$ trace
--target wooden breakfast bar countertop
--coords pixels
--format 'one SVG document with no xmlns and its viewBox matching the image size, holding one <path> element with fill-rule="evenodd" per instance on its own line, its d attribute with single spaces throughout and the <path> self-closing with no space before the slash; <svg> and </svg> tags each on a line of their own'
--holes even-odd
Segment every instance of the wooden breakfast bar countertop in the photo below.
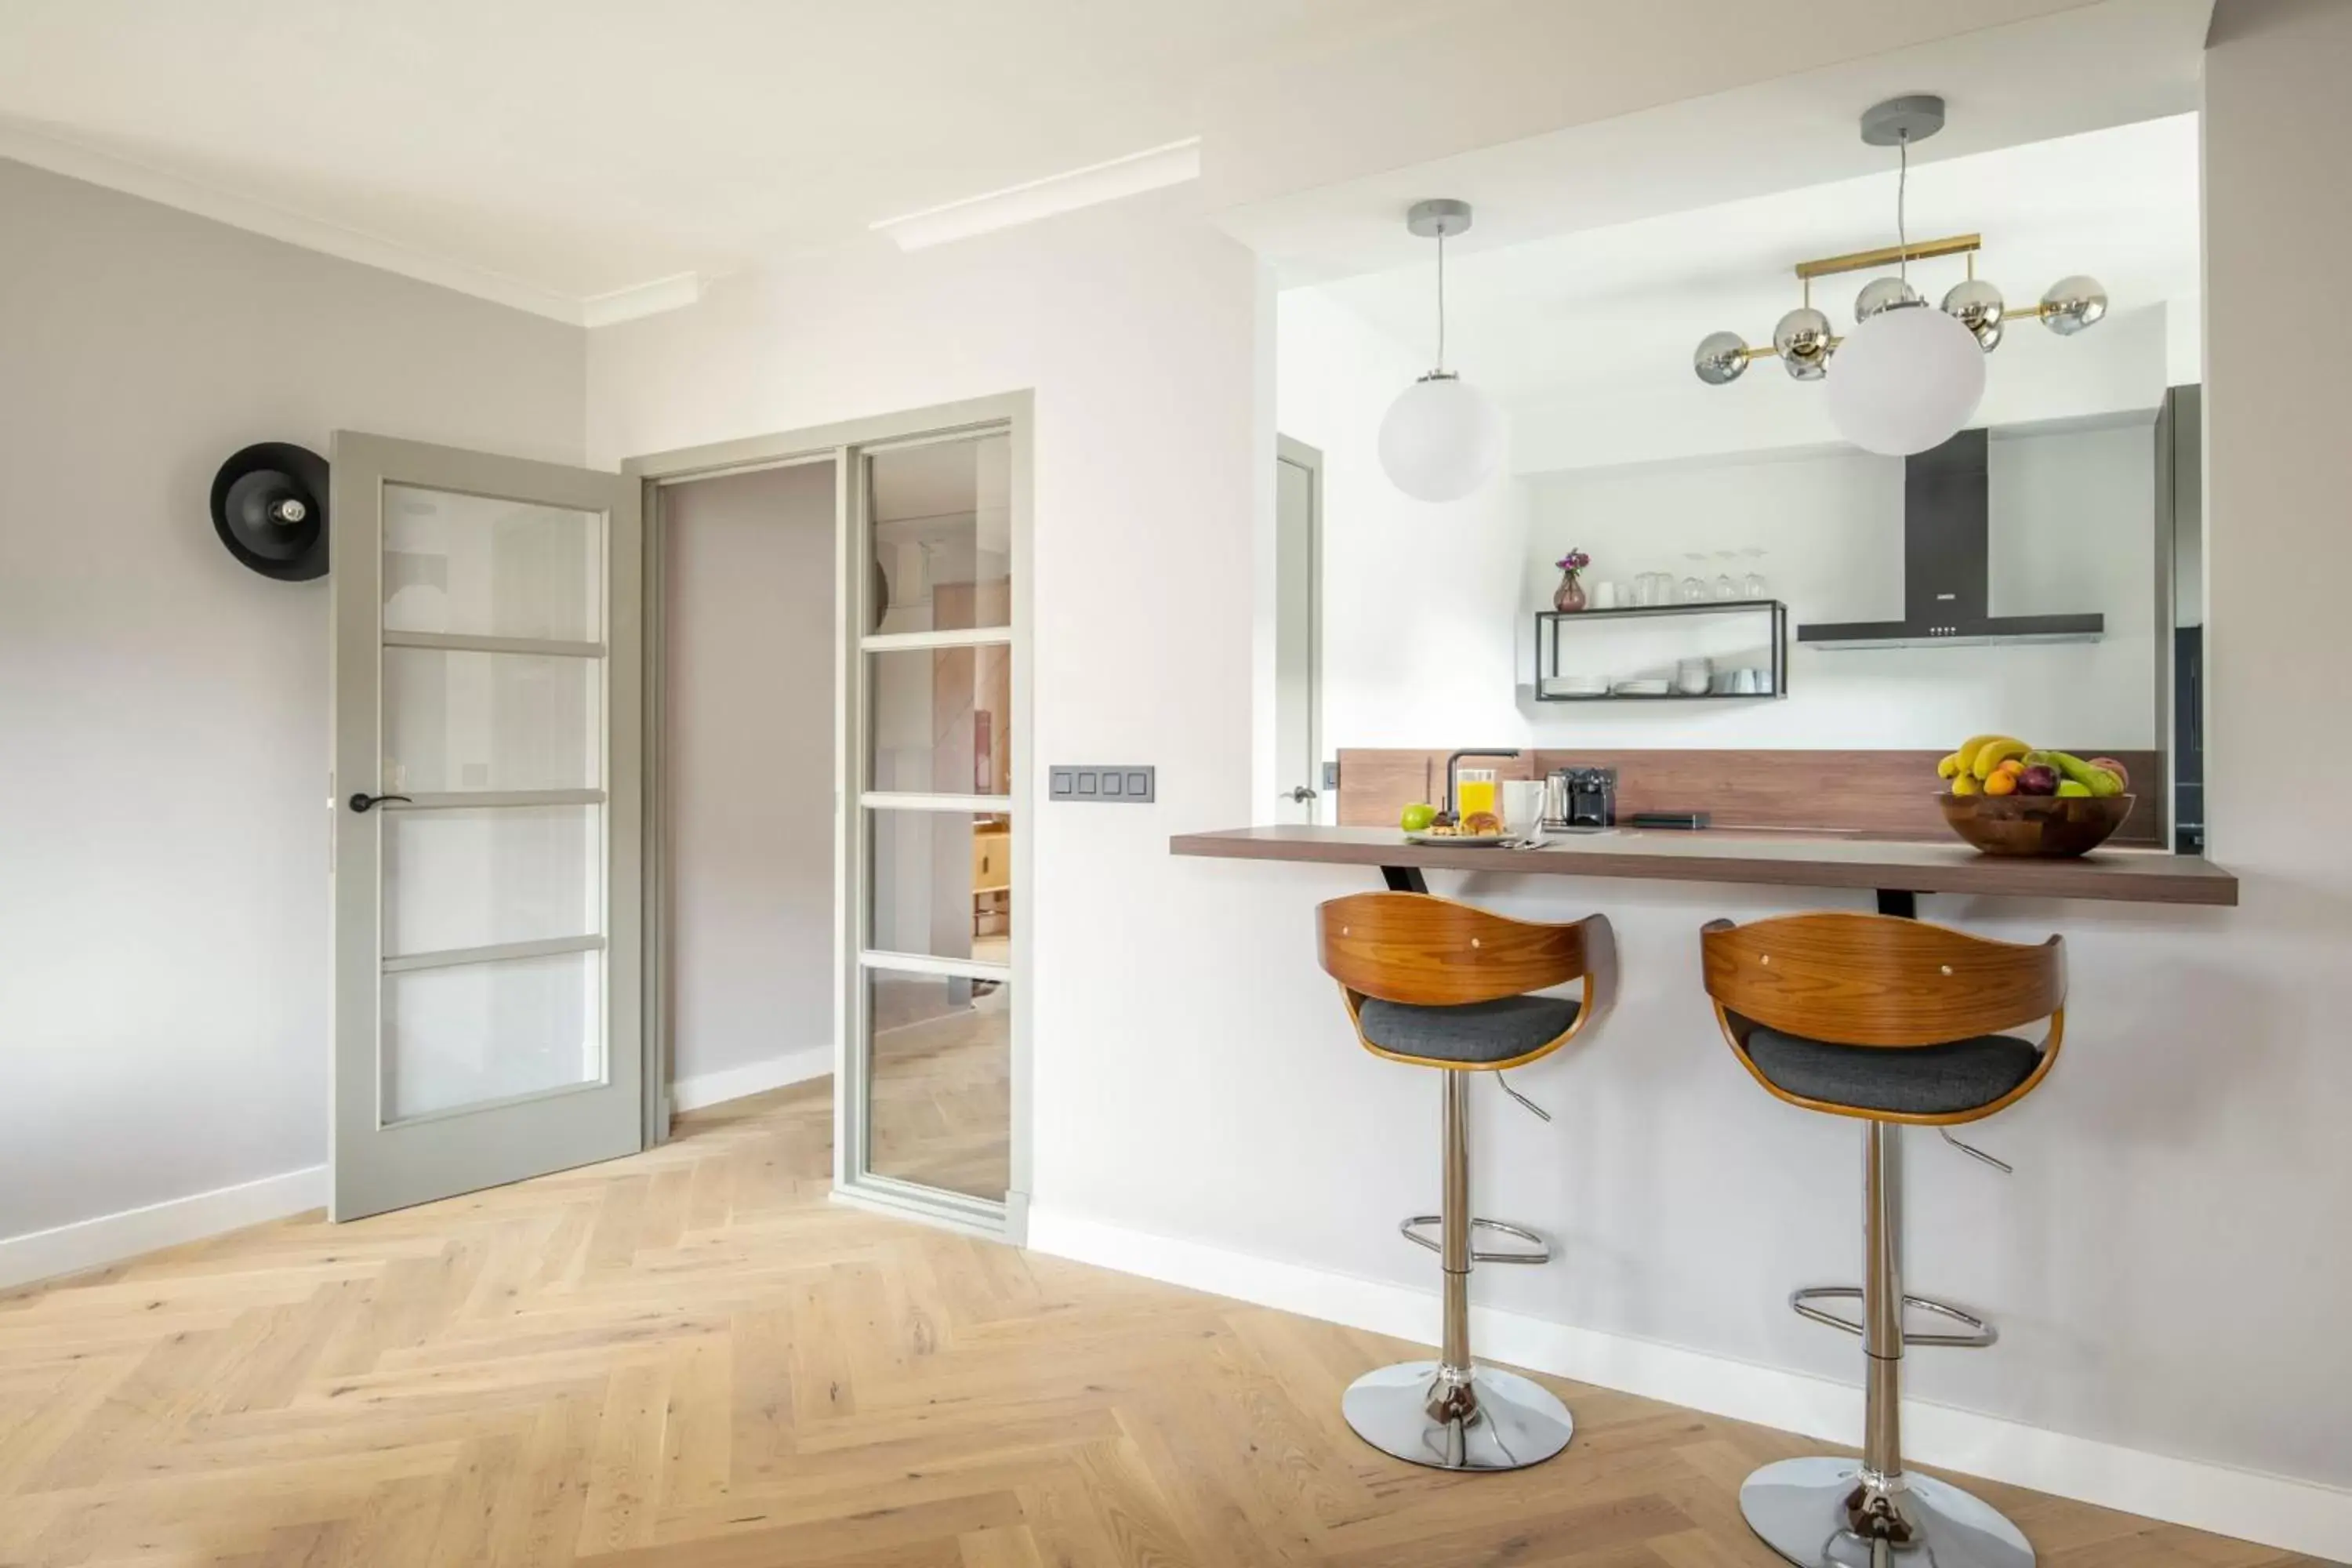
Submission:
<svg viewBox="0 0 2352 1568">
<path fill-rule="evenodd" d="M 2202 857 L 2144 849 L 2102 849 L 2074 859 L 1983 856 L 1966 845 L 1787 832 L 1611 828 L 1598 832 L 1552 835 L 1537 847 L 1409 845 L 1395 829 L 1278 826 L 1177 835 L 1170 842 L 1175 855 L 1381 867 L 1392 886 L 1412 887 L 1427 869 L 1871 889 L 1885 895 L 1969 894 L 2219 906 L 2238 904 L 2237 879 Z"/>
</svg>

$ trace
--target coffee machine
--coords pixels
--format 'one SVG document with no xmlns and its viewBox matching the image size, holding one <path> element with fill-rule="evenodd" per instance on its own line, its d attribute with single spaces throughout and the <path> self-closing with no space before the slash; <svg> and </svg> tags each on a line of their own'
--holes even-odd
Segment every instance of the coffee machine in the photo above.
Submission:
<svg viewBox="0 0 2352 1568">
<path fill-rule="evenodd" d="M 1546 782 L 1542 825 L 1548 829 L 1565 831 L 1594 831 L 1615 826 L 1615 770 L 1596 767 L 1572 767 L 1555 770 Z"/>
</svg>

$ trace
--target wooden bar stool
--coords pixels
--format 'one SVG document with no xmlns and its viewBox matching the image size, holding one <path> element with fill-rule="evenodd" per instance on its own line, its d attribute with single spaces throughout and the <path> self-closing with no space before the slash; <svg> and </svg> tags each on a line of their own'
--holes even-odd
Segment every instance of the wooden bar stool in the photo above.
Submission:
<svg viewBox="0 0 2352 1568">
<path fill-rule="evenodd" d="M 1860 1336 L 1865 1354 L 1865 1424 L 1863 1458 L 1805 1458 L 1764 1466 L 1742 1485 L 1741 1510 L 1757 1535 L 1789 1561 L 1816 1568 L 1916 1564 L 1917 1568 L 2032 1568 L 2035 1555 L 2016 1525 L 1972 1493 L 1903 1468 L 1899 1426 L 1900 1364 L 1906 1344 L 1985 1348 L 1997 1334 L 1980 1317 L 1901 1290 L 1897 1137 L 1903 1124 L 1935 1125 L 1948 1141 L 1990 1164 L 2000 1163 L 1952 1139 L 1948 1128 L 1991 1115 L 2030 1094 L 2047 1076 L 2062 1045 L 2065 985 L 2062 939 L 2033 945 L 2009 943 L 1894 916 L 1835 911 L 1706 926 L 1701 933 L 1705 984 L 1734 1053 L 1769 1093 L 1795 1106 L 1864 1121 L 1864 1284 L 1797 1290 L 1790 1303 L 1801 1316 Z M 1962 1332 L 1906 1333 L 1906 1306 L 1961 1325 Z M 2046 1018 L 2050 1027 L 2041 1046 L 2005 1032 Z M 1860 1321 L 1841 1317 L 1818 1303 L 1857 1300 Z"/>
<path fill-rule="evenodd" d="M 1469 1193 L 1468 1084 L 1471 1074 L 1520 1067 L 1547 1056 L 1594 1024 L 1605 1013 L 1613 978 L 1613 932 L 1598 914 L 1567 925 L 1521 921 L 1421 892 L 1370 892 L 1327 901 L 1318 909 L 1321 965 L 1339 982 L 1362 1045 L 1379 1057 L 1444 1071 L 1443 1197 L 1440 1214 L 1409 1218 L 1400 1226 L 1409 1240 L 1440 1253 L 1444 1281 L 1441 1358 L 1384 1367 L 1358 1379 L 1343 1396 L 1343 1415 L 1360 1436 L 1399 1459 L 1451 1470 L 1510 1470 L 1557 1455 L 1572 1436 L 1573 1419 L 1560 1400 L 1526 1377 L 1473 1363 L 1468 1340 L 1467 1283 L 1474 1262 L 1539 1264 L 1551 1253 L 1534 1231 L 1472 1216 Z M 1529 1250 L 1475 1250 L 1473 1227 L 1529 1243 Z M 1579 980 L 1583 984 L 1578 999 L 1529 994 Z M 1507 1093 L 1547 1121 L 1549 1116 L 1503 1083 Z"/>
</svg>

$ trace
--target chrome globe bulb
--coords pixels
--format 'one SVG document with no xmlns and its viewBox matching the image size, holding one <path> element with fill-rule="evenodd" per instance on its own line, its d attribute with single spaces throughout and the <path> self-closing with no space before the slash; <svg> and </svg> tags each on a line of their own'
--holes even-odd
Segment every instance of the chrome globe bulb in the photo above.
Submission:
<svg viewBox="0 0 2352 1568">
<path fill-rule="evenodd" d="M 1988 353 L 1998 345 L 2002 334 L 2002 324 L 2005 315 L 2005 301 L 1998 288 L 1982 279 L 1969 279 L 1954 286 L 1942 299 L 1940 309 L 1958 321 L 1976 337 L 1980 347 Z"/>
<path fill-rule="evenodd" d="M 1722 385 L 1736 380 L 1746 372 L 1748 363 L 1747 346 L 1738 334 L 1729 331 L 1717 331 L 1703 339 L 1693 355 L 1694 371 L 1702 382 L 1711 385 Z"/>
<path fill-rule="evenodd" d="M 2071 275 L 2052 285 L 2042 298 L 2043 325 L 2061 336 L 2071 336 L 2096 324 L 2106 313 L 2109 302 L 2105 289 L 2096 279 L 2086 275 Z"/>
<path fill-rule="evenodd" d="M 1916 289 L 1900 277 L 1884 277 L 1872 280 L 1857 294 L 1854 310 L 1857 324 L 1890 309 L 1920 304 L 1922 300 Z"/>
<path fill-rule="evenodd" d="M 1823 311 L 1802 306 L 1785 314 L 1774 327 L 1773 341 L 1775 350 L 1790 378 L 1802 382 L 1822 380 L 1833 347 L 1832 324 Z"/>
</svg>

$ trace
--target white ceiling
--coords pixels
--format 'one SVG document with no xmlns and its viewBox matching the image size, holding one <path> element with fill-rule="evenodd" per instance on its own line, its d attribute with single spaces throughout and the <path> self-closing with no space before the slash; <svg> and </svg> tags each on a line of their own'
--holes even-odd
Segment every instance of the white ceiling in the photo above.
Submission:
<svg viewBox="0 0 2352 1568">
<path fill-rule="evenodd" d="M 1938 87 L 1969 109 L 1943 145 L 1957 153 L 2191 107 L 2208 0 L 0 0 L 0 153 L 541 313 L 591 323 L 691 301 L 698 281 L 780 256 L 865 240 L 876 223 L 1202 136 L 1202 201 L 1226 209 L 1227 227 L 1300 276 L 1338 277 L 1402 260 L 1395 214 L 1435 177 L 1489 213 L 1472 246 L 1616 222 L 1852 173 L 1851 115 L 1877 92 Z"/>
<path fill-rule="evenodd" d="M 581 300 L 856 237 L 872 223 L 1196 135 L 1206 79 L 1238 60 L 1299 50 L 1441 5 L 1444 0 L 7 0 L 0 37 L 0 152 L 558 316 L 578 317 Z"/>
<path fill-rule="evenodd" d="M 1892 156 L 1881 155 L 1886 172 L 1448 258 L 1448 361 L 1499 398 L 1611 394 L 1690 382 L 1690 355 L 1701 336 L 1722 328 L 1763 343 L 1780 315 L 1801 301 L 1794 262 L 1893 244 L 1895 183 Z M 1977 272 L 2024 305 L 2063 275 L 2085 271 L 2103 280 L 2119 311 L 2192 296 L 2200 286 L 2197 117 L 2182 115 L 1912 167 L 1909 230 L 1915 238 L 1975 231 L 1985 237 Z M 1421 263 L 1322 286 L 1322 291 L 1423 355 L 1433 349 L 1434 268 L 1425 252 Z M 1853 294 L 1872 273 L 1818 280 L 1812 299 L 1842 330 L 1851 323 Z M 1961 260 L 1915 263 L 1913 279 L 1932 300 L 1965 275 Z M 1779 375 L 1772 363 L 1759 362 L 1750 375 Z"/>
<path fill-rule="evenodd" d="M 1469 200 L 1478 211 L 1473 232 L 1451 247 L 1456 255 L 1723 204 L 1878 171 L 1885 156 L 1859 141 L 1857 120 L 1867 105 L 1897 95 L 1933 91 L 1948 100 L 1948 126 L 1914 158 L 1917 165 L 2195 110 L 2201 102 L 2202 47 L 2214 0 L 2099 0 L 2018 16 L 1987 5 L 1953 8 L 1969 29 L 1873 53 L 1853 49 L 1849 34 L 1818 31 L 1830 16 L 1786 20 L 1819 47 L 1804 68 L 1748 78 L 1743 85 L 1668 98 L 1605 119 L 1564 121 L 1557 129 L 1224 208 L 1216 221 L 1275 264 L 1285 285 L 1322 282 L 1409 263 L 1423 244 L 1406 233 L 1402 216 L 1414 199 L 1442 195 Z M 1705 16 L 1692 5 L 1679 6 L 1694 55 L 1734 18 Z"/>
</svg>

